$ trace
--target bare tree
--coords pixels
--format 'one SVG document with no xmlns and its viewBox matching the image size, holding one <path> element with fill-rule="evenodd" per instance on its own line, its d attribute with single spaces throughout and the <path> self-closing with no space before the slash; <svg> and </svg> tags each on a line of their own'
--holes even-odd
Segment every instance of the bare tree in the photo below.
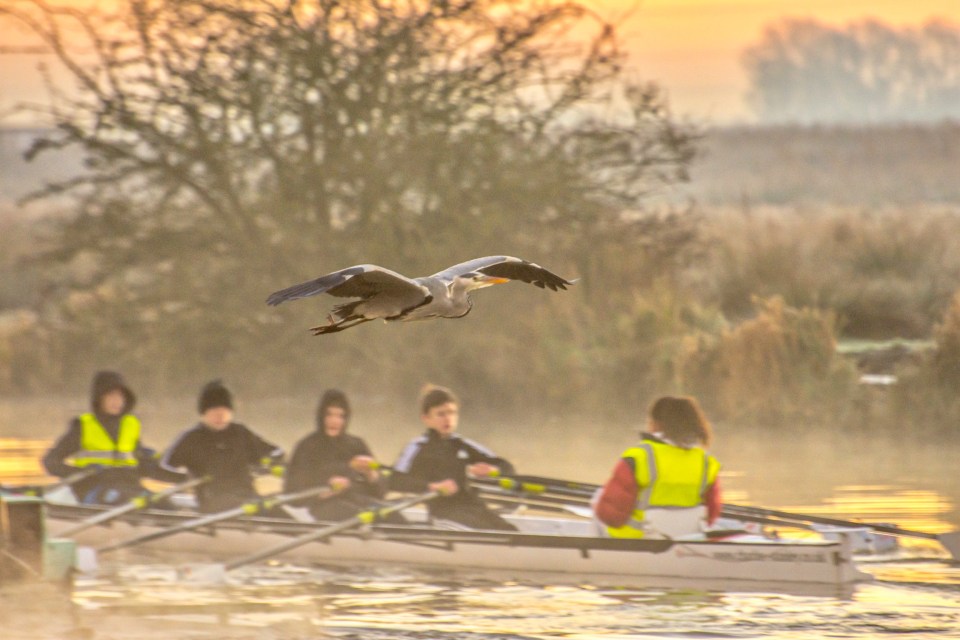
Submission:
<svg viewBox="0 0 960 640">
<path fill-rule="evenodd" d="M 626 86 L 620 79 L 622 59 L 613 28 L 576 3 L 499 0 L 127 0 L 112 14 L 82 12 L 31 0 L 0 0 L 0 12 L 29 26 L 55 54 L 77 85 L 66 90 L 50 86 L 57 99 L 45 113 L 57 123 L 56 135 L 38 141 L 30 154 L 42 159 L 58 149 L 80 148 L 88 171 L 44 190 L 38 197 L 70 192 L 78 198 L 77 213 L 60 223 L 47 260 L 60 264 L 87 263 L 83 279 L 67 285 L 93 296 L 96 313 L 57 304 L 62 329 L 80 336 L 112 336 L 118 358 L 151 363 L 168 378 L 174 367 L 260 366 L 259 353 L 288 349 L 304 335 L 277 330 L 278 313 L 261 305 L 265 295 L 279 284 L 356 262 L 378 261 L 396 268 L 427 271 L 481 252 L 529 249 L 536 258 L 562 248 L 571 250 L 556 268 L 587 266 L 594 248 L 583 240 L 593 234 L 628 238 L 609 228 L 629 226 L 623 212 L 641 210 L 643 197 L 653 188 L 682 179 L 693 149 L 691 132 L 674 123 L 656 86 Z M 404 356 L 346 339 L 333 348 L 387 366 Z"/>
</svg>

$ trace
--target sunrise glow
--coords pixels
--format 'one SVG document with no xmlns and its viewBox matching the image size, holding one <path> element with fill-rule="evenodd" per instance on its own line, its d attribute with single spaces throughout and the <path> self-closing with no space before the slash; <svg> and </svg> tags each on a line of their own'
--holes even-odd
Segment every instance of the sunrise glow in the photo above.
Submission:
<svg viewBox="0 0 960 640">
<path fill-rule="evenodd" d="M 812 18 L 835 26 L 870 18 L 898 26 L 918 26 L 935 17 L 960 22 L 960 3 L 954 0 L 816 0 L 800 3 L 777 0 L 586 0 L 601 18 L 616 23 L 629 54 L 629 66 L 638 77 L 657 81 L 669 89 L 676 112 L 707 120 L 732 121 L 748 119 L 750 114 L 745 105 L 746 80 L 740 61 L 742 50 L 759 39 L 766 25 L 784 18 Z M 8 53 L 0 56 L 0 123 L 10 120 L 9 111 L 14 104 L 25 99 L 42 97 L 42 85 L 36 71 L 38 56 Z M 0 50 L 18 38 L 8 25 L 0 25 Z M 77 6 L 90 6 L 85 0 Z"/>
</svg>

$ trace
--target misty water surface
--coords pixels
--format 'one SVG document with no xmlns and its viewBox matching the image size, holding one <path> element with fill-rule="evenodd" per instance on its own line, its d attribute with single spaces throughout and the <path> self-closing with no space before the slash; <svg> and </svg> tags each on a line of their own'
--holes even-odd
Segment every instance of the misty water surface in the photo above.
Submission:
<svg viewBox="0 0 960 640">
<path fill-rule="evenodd" d="M 353 570 L 268 564 L 241 570 L 225 584 L 192 584 L 177 576 L 177 558 L 147 556 L 98 576 L 79 578 L 71 588 L 36 585 L 0 588 L 0 616 L 5 640 L 216 638 L 290 640 L 302 638 L 411 639 L 681 638 L 960 637 L 960 569 L 942 562 L 942 551 L 923 541 L 908 543 L 906 554 L 921 560 L 866 565 L 879 581 L 841 589 L 803 589 L 790 593 L 740 585 L 654 584 L 626 589 L 608 585 L 486 580 L 460 573 L 441 573 L 386 567 Z M 960 495 L 950 443 L 902 441 L 895 437 L 865 437 L 799 427 L 782 434 L 718 425 L 715 452 L 725 464 L 722 479 L 728 501 L 885 522 L 936 533 L 960 525 Z M 460 428 L 514 461 L 522 472 L 601 482 L 622 449 L 631 443 L 636 425 L 591 424 L 587 421 L 494 424 L 484 421 L 466 409 Z M 84 403 L 75 399 L 61 403 L 0 402 L 0 481 L 27 481 L 38 478 L 37 457 Z M 288 449 L 311 428 L 313 402 L 275 400 L 238 408 L 238 418 Z M 383 407 L 356 409 L 352 429 L 369 440 L 375 452 L 388 463 L 419 427 L 414 410 L 389 420 Z M 160 447 L 196 419 L 189 400 L 182 405 L 142 406 L 148 443 Z"/>
</svg>

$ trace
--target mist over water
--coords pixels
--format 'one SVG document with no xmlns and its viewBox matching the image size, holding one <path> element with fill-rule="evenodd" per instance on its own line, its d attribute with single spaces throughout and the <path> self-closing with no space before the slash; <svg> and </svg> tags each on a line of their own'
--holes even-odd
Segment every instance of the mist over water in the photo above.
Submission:
<svg viewBox="0 0 960 640">
<path fill-rule="evenodd" d="M 725 323 L 763 315 L 757 300 L 783 295 L 788 308 L 836 314 L 815 337 L 842 384 L 833 387 L 817 361 L 797 379 L 812 390 L 794 409 L 822 402 L 819 416 L 862 399 L 833 345 L 839 338 L 931 338 L 960 282 L 956 250 L 960 129 L 952 122 L 920 127 L 899 123 L 876 127 L 792 125 L 711 130 L 695 162 L 681 160 L 698 132 L 656 108 L 641 122 L 610 123 L 623 132 L 671 132 L 594 147 L 611 153 L 571 154 L 563 171 L 551 161 L 557 135 L 571 123 L 535 107 L 516 111 L 519 135 L 462 135 L 485 122 L 474 113 L 515 110 L 513 87 L 529 87 L 528 69 L 559 70 L 559 88 L 572 65 L 530 64 L 559 34 L 531 40 L 521 20 L 506 21 L 490 40 L 530 54 L 503 56 L 506 84 L 489 84 L 489 98 L 473 93 L 473 74 L 458 81 L 460 58 L 446 46 L 436 50 L 443 96 L 458 86 L 478 98 L 450 103 L 437 119 L 428 100 L 398 100 L 398 121 L 455 123 L 376 140 L 367 154 L 362 141 L 380 122 L 334 86 L 321 105 L 346 117 L 328 127 L 301 105 L 302 78 L 313 78 L 315 41 L 301 22 L 270 32 L 295 12 L 235 21 L 224 11 L 229 38 L 211 39 L 202 17 L 194 16 L 151 44 L 148 30 L 134 35 L 145 47 L 97 47 L 135 75 L 103 96 L 102 112 L 68 114 L 65 123 L 93 144 L 86 159 L 73 147 L 28 164 L 20 156 L 44 130 L 14 129 L 0 134 L 0 380 L 8 390 L 76 389 L 77 397 L 0 398 L 0 483 L 43 480 L 38 458 L 89 401 L 82 393 L 88 374 L 104 363 L 121 368 L 137 387 L 185 395 L 164 400 L 144 391 L 137 408 L 147 445 L 162 450 L 198 419 L 193 385 L 221 374 L 237 395 L 237 420 L 288 451 L 313 429 L 317 396 L 263 397 L 332 384 L 345 387 L 355 405 L 351 427 L 387 465 L 422 428 L 416 411 L 415 390 L 425 379 L 454 386 L 464 399 L 460 431 L 512 461 L 521 473 L 601 483 L 642 425 L 643 405 L 628 419 L 606 420 L 585 411 L 604 402 L 597 389 L 659 388 L 670 382 L 648 367 L 653 345 L 706 332 L 721 340 Z M 629 589 L 579 580 L 506 579 L 385 567 L 341 569 L 268 563 L 240 570 L 223 585 L 190 583 L 177 570 L 186 557 L 142 551 L 69 585 L 0 585 L 0 640 L 288 640 L 312 638 L 451 640 L 703 638 L 960 638 L 960 573 L 930 541 L 902 541 L 910 561 L 867 565 L 878 582 L 842 588 L 773 591 L 757 585 L 655 583 Z M 956 443 L 899 437 L 888 420 L 884 433 L 828 427 L 715 424 L 726 501 L 940 532 L 960 527 Z M 274 288 L 342 266 L 370 261 L 417 276 L 468 257 L 504 251 L 535 260 L 581 282 L 563 296 L 541 295 L 518 285 L 478 295 L 478 310 L 469 320 L 350 331 L 339 340 L 305 342 L 305 329 L 325 316 L 320 306 L 292 305 L 267 312 L 262 299 Z M 220 130 L 223 104 L 261 126 L 198 153 L 196 135 L 135 128 L 115 104 L 139 105 L 155 91 L 130 60 L 191 61 L 196 51 L 213 53 L 170 71 L 162 111 L 173 115 L 181 105 L 204 132 Z M 399 66 L 349 36 L 329 59 L 333 77 L 351 78 L 365 95 L 421 93 L 427 65 Z M 14 198 L 89 169 L 106 180 L 110 198 L 87 209 L 55 198 L 21 208 Z M 605 215 L 623 213 L 595 198 L 596 190 L 631 204 L 676 170 L 693 178 L 688 185 L 668 179 L 647 210 L 690 209 L 698 216 L 613 227 Z M 760 33 L 763 9 L 681 7 L 683 31 Z M 197 159 L 202 173 L 237 179 L 180 182 L 178 199 L 152 191 L 155 156 Z M 56 249 L 75 260 L 19 260 L 50 249 L 36 222 L 89 212 Z M 858 123 L 875 101 L 831 100 L 814 90 L 807 111 L 838 121 L 837 105 L 850 107 Z M 505 393 L 562 396 L 585 415 L 552 415 L 544 398 L 523 399 L 525 415 L 510 415 Z M 683 388 L 722 378 L 704 366 L 716 354 L 706 349 L 670 366 L 693 371 Z M 749 396 L 770 370 L 742 357 L 733 402 Z M 645 27 L 646 34 L 626 32 L 624 46 L 678 44 L 667 30 Z M 949 404 L 955 383 L 942 380 L 943 395 L 911 400 L 911 406 Z M 143 149 L 144 172 L 125 172 L 116 160 Z M 641 170 L 620 189 L 601 166 Z M 265 74 L 248 73 L 246 50 L 273 61 Z M 592 103 L 612 87 L 569 86 Z M 715 78 L 709 57 L 696 55 L 696 78 Z M 432 171 L 426 157 L 455 159 L 453 171 Z M 156 3 L 151 8 L 173 20 L 180 3 Z M 318 136 L 330 141 L 320 154 L 300 155 Z M 800 352 L 771 368 L 810 365 Z M 58 88 L 71 77 L 53 64 L 48 71 Z M 664 8 L 634 12 L 650 27 Z M 271 157 L 291 162 L 296 172 L 271 170 Z M 793 325 L 776 323 L 767 338 L 784 329 L 809 338 Z M 577 62 L 572 49 L 561 47 L 557 61 Z M 938 84 L 950 74 L 914 73 Z M 858 82 L 840 81 L 832 87 L 857 91 Z M 364 3 L 340 3 L 345 15 Z M 357 14 L 354 27 L 377 23 Z M 938 415 L 930 424 L 957 424 Z"/>
<path fill-rule="evenodd" d="M 853 433 L 798 424 L 791 428 L 767 429 L 732 424 L 715 424 L 713 452 L 722 463 L 721 480 L 726 501 L 772 507 L 789 507 L 846 518 L 867 518 L 937 532 L 960 526 L 960 484 L 957 480 L 955 461 L 941 441 L 902 438 L 894 434 Z M 575 416 L 509 419 L 466 405 L 462 409 L 459 434 L 477 440 L 513 462 L 519 472 L 603 484 L 623 450 L 634 443 L 642 423 L 640 409 L 636 421 L 606 422 L 591 416 Z M 404 404 L 383 398 L 354 398 L 350 432 L 366 439 L 377 458 L 391 464 L 405 444 L 425 429 L 418 419 L 415 398 Z M 62 433 L 71 417 L 87 409 L 87 399 L 80 398 L 8 399 L 0 401 L 0 438 L 12 437 L 36 441 L 37 455 Z M 298 440 L 313 430 L 317 398 L 238 399 L 234 417 L 290 453 Z M 144 424 L 144 442 L 161 451 L 182 431 L 198 422 L 194 397 L 175 400 L 140 400 L 136 412 Z M 41 472 L 32 452 L 17 456 L 22 472 L 14 476 Z"/>
<path fill-rule="evenodd" d="M 879 581 L 845 588 L 802 588 L 788 593 L 744 584 L 666 584 L 624 588 L 574 580 L 500 579 L 459 572 L 435 572 L 395 567 L 345 569 L 270 563 L 241 569 L 224 584 L 191 583 L 177 573 L 183 559 L 146 551 L 95 576 L 79 576 L 70 589 L 47 585 L 0 586 L 0 615 L 4 640 L 147 640 L 175 638 L 239 640 L 325 638 L 377 640 L 657 638 L 733 637 L 794 639 L 838 635 L 853 639 L 886 637 L 933 638 L 960 637 L 960 568 L 935 560 L 943 553 L 930 543 L 903 541 L 909 554 L 930 560 L 864 565 Z M 960 526 L 960 493 L 953 464 L 939 444 L 798 428 L 786 435 L 717 424 L 714 451 L 724 464 L 722 481 L 727 501 L 882 522 L 936 533 Z M 465 406 L 459 430 L 515 462 L 519 472 L 602 483 L 619 455 L 635 439 L 637 424 L 598 424 L 590 419 L 492 420 Z M 83 398 L 0 401 L 0 482 L 28 481 L 39 477 L 38 457 L 86 402 Z M 376 454 L 387 463 L 421 430 L 415 407 L 356 399 L 351 431 L 367 439 Z M 236 418 L 288 450 L 313 427 L 314 399 L 276 399 L 253 402 L 240 399 Z M 148 444 L 160 448 L 196 420 L 192 397 L 179 402 L 143 402 L 139 408 Z"/>
</svg>

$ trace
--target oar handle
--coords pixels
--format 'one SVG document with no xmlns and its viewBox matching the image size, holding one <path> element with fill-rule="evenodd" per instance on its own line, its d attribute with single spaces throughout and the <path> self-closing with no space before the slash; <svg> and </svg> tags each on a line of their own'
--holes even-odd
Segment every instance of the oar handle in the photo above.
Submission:
<svg viewBox="0 0 960 640">
<path fill-rule="evenodd" d="M 317 541 L 348 529 L 366 524 L 370 524 L 390 514 L 430 500 L 440 495 L 436 490 L 405 499 L 380 507 L 362 511 L 348 519 L 294 538 L 274 547 L 242 557 L 224 565 L 227 570 L 231 570 L 243 566 L 255 563 L 283 553 L 311 542 Z"/>
</svg>

